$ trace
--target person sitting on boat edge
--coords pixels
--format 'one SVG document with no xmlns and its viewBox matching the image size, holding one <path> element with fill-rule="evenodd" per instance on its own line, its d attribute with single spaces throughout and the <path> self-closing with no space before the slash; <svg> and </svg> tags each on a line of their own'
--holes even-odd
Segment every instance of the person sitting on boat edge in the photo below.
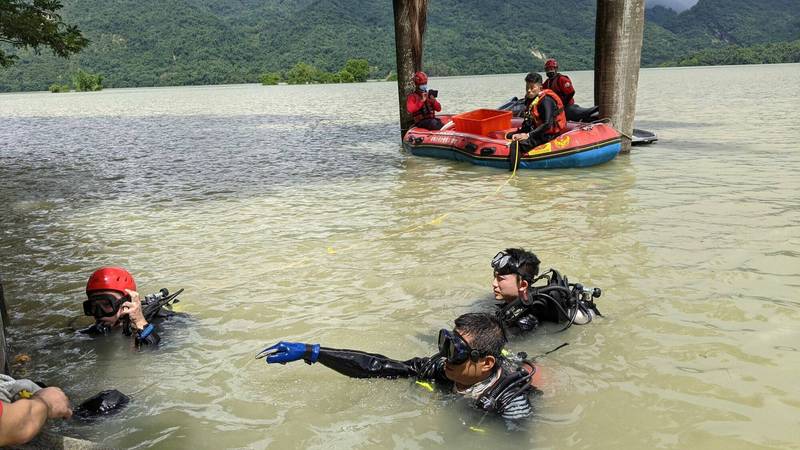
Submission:
<svg viewBox="0 0 800 450">
<path fill-rule="evenodd" d="M 546 274 L 536 277 L 539 273 L 540 260 L 534 253 L 520 248 L 509 248 L 497 253 L 492 260 L 493 276 L 492 287 L 494 296 L 497 301 L 497 316 L 509 330 L 519 333 L 531 331 L 537 328 L 541 322 L 585 324 L 591 321 L 599 313 L 592 299 L 600 296 L 600 289 L 588 289 L 584 295 L 584 288 L 579 283 L 573 286 L 557 271 L 551 268 Z M 546 278 L 548 283 L 544 286 L 533 286 L 537 281 Z"/>
<path fill-rule="evenodd" d="M 479 410 L 496 414 L 507 420 L 514 421 L 532 416 L 530 396 L 536 391 L 531 382 L 538 370 L 528 361 L 514 362 L 501 355 L 507 340 L 502 324 L 495 315 L 484 313 L 468 313 L 457 317 L 454 330 L 441 329 L 438 338 L 438 353 L 430 357 L 417 357 L 404 361 L 394 360 L 382 355 L 355 350 L 347 350 L 322 347 L 318 344 L 295 343 L 282 341 L 265 349 L 256 358 L 265 357 L 268 364 L 286 363 L 303 359 L 307 364 L 320 363 L 342 374 L 355 378 L 415 378 L 419 380 L 430 380 L 469 399 L 472 405 Z"/>
<path fill-rule="evenodd" d="M 170 310 L 162 309 L 171 301 L 178 301 L 174 298 L 183 291 L 171 295 L 165 290 L 146 298 L 147 303 L 144 307 L 134 279 L 128 271 L 120 267 L 103 267 L 91 273 L 86 288 L 87 300 L 83 302 L 84 315 L 95 317 L 95 324 L 78 331 L 83 334 L 96 335 L 108 334 L 112 329 L 122 328 L 125 335 L 134 335 L 135 345 L 158 345 L 161 339 L 155 330 L 152 320 L 169 317 L 173 314 Z"/>
<path fill-rule="evenodd" d="M 526 100 L 530 102 L 523 124 L 517 131 L 507 134 L 506 138 L 513 139 L 511 145 L 518 143 L 521 152 L 525 152 L 549 141 L 566 131 L 567 122 L 562 101 L 552 90 L 542 88 L 542 77 L 537 73 L 530 73 L 525 77 L 526 87 Z"/>
<path fill-rule="evenodd" d="M 441 111 L 441 105 L 437 99 L 438 92 L 434 90 L 429 91 L 427 86 L 428 76 L 423 72 L 419 71 L 414 74 L 413 79 L 415 86 L 415 91 L 408 95 L 406 103 L 408 113 L 411 114 L 414 120 L 414 126 L 430 130 L 438 130 L 442 128 L 443 124 L 440 119 L 435 117 L 435 113 Z"/>
</svg>

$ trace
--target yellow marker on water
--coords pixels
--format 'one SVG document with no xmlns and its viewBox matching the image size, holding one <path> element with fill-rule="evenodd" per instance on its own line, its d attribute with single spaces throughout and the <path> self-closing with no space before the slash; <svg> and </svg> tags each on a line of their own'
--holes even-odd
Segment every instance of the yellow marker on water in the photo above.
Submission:
<svg viewBox="0 0 800 450">
<path fill-rule="evenodd" d="M 422 381 L 416 381 L 416 384 L 426 389 L 431 392 L 435 391 L 434 390 L 433 386 L 430 383 Z"/>
<path fill-rule="evenodd" d="M 327 250 L 327 253 L 332 255 L 337 253 L 333 247 L 327 247 L 326 252 Z"/>
<path fill-rule="evenodd" d="M 441 225 L 444 220 L 448 215 L 449 214 L 444 214 L 431 220 L 430 223 L 432 225 Z"/>
<path fill-rule="evenodd" d="M 472 426 L 470 426 L 469 429 L 474 432 L 483 433 L 487 432 L 486 431 L 485 429 L 479 428 Z"/>
</svg>

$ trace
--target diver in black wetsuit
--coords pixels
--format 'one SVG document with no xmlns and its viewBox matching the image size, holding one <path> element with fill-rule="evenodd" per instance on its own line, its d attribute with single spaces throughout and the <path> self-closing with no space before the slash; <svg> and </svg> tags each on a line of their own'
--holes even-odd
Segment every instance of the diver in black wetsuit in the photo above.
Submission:
<svg viewBox="0 0 800 450">
<path fill-rule="evenodd" d="M 136 346 L 146 345 L 151 346 L 158 345 L 161 339 L 155 330 L 154 321 L 170 317 L 173 313 L 168 309 L 162 309 L 171 302 L 178 302 L 176 298 L 183 290 L 171 295 L 165 288 L 157 294 L 147 296 L 143 302 L 136 290 L 136 284 L 131 274 L 125 269 L 118 267 L 104 267 L 95 271 L 88 280 L 86 290 L 88 299 L 83 302 L 84 315 L 95 317 L 96 323 L 78 332 L 85 334 L 94 335 L 106 334 L 115 328 L 121 327 L 125 335 L 133 335 Z"/>
<path fill-rule="evenodd" d="M 456 318 L 454 330 L 440 329 L 438 344 L 440 352 L 430 357 L 417 357 L 404 361 L 395 360 L 381 355 L 359 351 L 328 348 L 315 344 L 281 342 L 263 350 L 256 358 L 267 356 L 267 363 L 285 363 L 302 359 L 309 364 L 318 362 L 342 374 L 356 378 L 412 378 L 435 381 L 456 393 L 469 398 L 474 406 L 480 410 L 497 414 L 505 419 L 514 421 L 532 416 L 532 409 L 529 396 L 534 390 L 531 380 L 536 370 L 532 363 L 525 361 L 519 367 L 501 355 L 506 338 L 501 322 L 492 314 L 480 313 L 469 313 Z"/>
<path fill-rule="evenodd" d="M 510 248 L 496 254 L 491 263 L 493 274 L 492 288 L 495 299 L 501 302 L 497 306 L 497 315 L 510 330 L 521 333 L 533 330 L 542 322 L 567 323 L 567 326 L 574 324 L 585 324 L 600 314 L 592 300 L 601 296 L 600 288 L 585 288 L 580 284 L 570 284 L 566 278 L 553 269 L 538 277 L 540 261 L 535 254 L 520 248 Z M 546 280 L 547 285 L 541 286 L 533 285 L 540 280 Z"/>
</svg>

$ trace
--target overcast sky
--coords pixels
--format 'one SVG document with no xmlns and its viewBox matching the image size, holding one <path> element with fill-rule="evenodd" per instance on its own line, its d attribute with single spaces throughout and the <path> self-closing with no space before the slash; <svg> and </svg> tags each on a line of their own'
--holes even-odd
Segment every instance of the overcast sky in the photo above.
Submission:
<svg viewBox="0 0 800 450">
<path fill-rule="evenodd" d="M 650 7 L 658 5 L 669 7 L 679 12 L 687 9 L 696 4 L 698 0 L 646 0 L 646 6 Z"/>
</svg>

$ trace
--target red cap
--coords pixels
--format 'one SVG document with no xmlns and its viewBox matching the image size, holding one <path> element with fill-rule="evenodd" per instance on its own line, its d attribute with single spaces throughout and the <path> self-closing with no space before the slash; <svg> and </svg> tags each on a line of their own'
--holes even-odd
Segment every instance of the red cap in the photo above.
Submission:
<svg viewBox="0 0 800 450">
<path fill-rule="evenodd" d="M 548 59 L 545 63 L 545 71 L 547 71 L 550 69 L 558 69 L 558 63 L 555 59 L 551 58 L 552 59 Z"/>
</svg>

